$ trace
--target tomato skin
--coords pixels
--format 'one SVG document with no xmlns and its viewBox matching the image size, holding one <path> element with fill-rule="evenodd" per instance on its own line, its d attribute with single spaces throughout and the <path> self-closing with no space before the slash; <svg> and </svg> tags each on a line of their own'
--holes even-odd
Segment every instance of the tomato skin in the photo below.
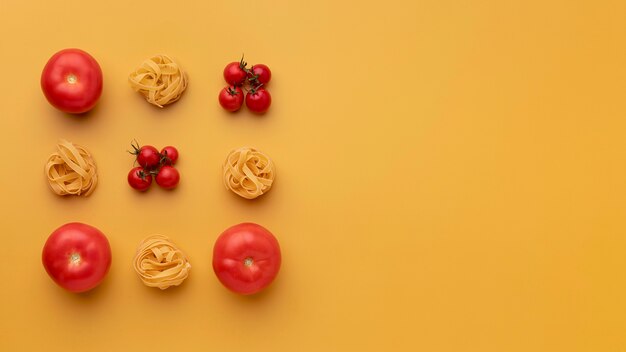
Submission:
<svg viewBox="0 0 626 352">
<path fill-rule="evenodd" d="M 136 167 L 131 169 L 127 177 L 129 185 L 133 188 L 139 191 L 145 191 L 149 188 L 152 183 L 152 175 L 146 171 L 141 167 Z"/>
<path fill-rule="evenodd" d="M 271 71 L 267 65 L 261 64 L 256 64 L 252 66 L 251 71 L 251 76 L 252 78 L 256 77 L 256 81 L 261 84 L 268 84 L 271 79 Z"/>
<path fill-rule="evenodd" d="M 100 230 L 86 224 L 76 222 L 65 224 L 54 231 L 47 240 L 42 251 L 42 262 L 47 273 L 58 285 L 71 292 L 84 292 L 92 289 L 99 285 L 108 273 L 111 263 L 111 251 L 109 243 L 106 237 Z"/>
<path fill-rule="evenodd" d="M 173 165 L 177 162 L 179 155 L 178 151 L 175 147 L 171 146 L 167 146 L 163 148 L 162 148 L 161 152 L 160 152 L 163 164 L 166 165 Z"/>
<path fill-rule="evenodd" d="M 224 70 L 223 74 L 225 79 L 228 84 L 236 86 L 242 85 L 247 76 L 245 69 L 244 71 L 245 66 L 243 62 L 232 62 L 227 65 Z"/>
<path fill-rule="evenodd" d="M 218 98 L 221 106 L 227 111 L 234 112 L 240 109 L 243 104 L 244 98 L 244 94 L 241 88 L 236 86 L 231 85 L 221 90 Z"/>
<path fill-rule="evenodd" d="M 137 157 L 137 161 L 139 164 L 141 166 L 148 169 L 156 168 L 160 164 L 161 157 L 158 150 L 153 146 L 147 145 L 141 147 L 138 152 Z"/>
<path fill-rule="evenodd" d="M 215 243 L 213 253 L 213 269 L 221 283 L 231 291 L 245 295 L 255 294 L 270 284 L 275 278 L 281 266 L 281 255 L 279 243 L 270 231 L 255 223 L 242 223 L 226 229 L 218 238 Z"/>
<path fill-rule="evenodd" d="M 252 111 L 256 113 L 265 113 L 269 108 L 271 104 L 271 96 L 269 92 L 263 88 L 260 88 L 247 93 L 245 101 L 248 108 Z"/>
<path fill-rule="evenodd" d="M 79 49 L 64 49 L 53 55 L 48 61 L 43 70 L 41 77 L 41 87 L 44 94 L 51 105 L 60 110 L 67 113 L 78 114 L 86 112 L 92 109 L 96 104 L 102 92 L 103 82 L 103 77 L 101 69 L 96 60 L 88 53 Z"/>
<path fill-rule="evenodd" d="M 173 189 L 178 185 L 180 178 L 179 172 L 175 168 L 171 166 L 162 166 L 156 177 L 156 181 L 158 185 L 165 189 Z"/>
</svg>

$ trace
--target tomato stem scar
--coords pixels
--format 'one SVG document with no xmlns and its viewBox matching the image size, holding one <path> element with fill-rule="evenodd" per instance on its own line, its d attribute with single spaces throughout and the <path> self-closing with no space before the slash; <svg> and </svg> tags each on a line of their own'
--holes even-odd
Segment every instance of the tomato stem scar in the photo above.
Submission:
<svg viewBox="0 0 626 352">
<path fill-rule="evenodd" d="M 245 259 L 244 260 L 244 265 L 248 267 L 252 266 L 253 262 L 253 259 L 249 257 Z"/>
<path fill-rule="evenodd" d="M 77 81 L 77 77 L 73 74 L 69 74 L 66 79 L 68 83 L 73 84 L 75 84 Z"/>
<path fill-rule="evenodd" d="M 70 256 L 69 260 L 71 264 L 76 265 L 80 264 L 81 258 L 80 254 L 76 253 L 72 253 Z"/>
</svg>

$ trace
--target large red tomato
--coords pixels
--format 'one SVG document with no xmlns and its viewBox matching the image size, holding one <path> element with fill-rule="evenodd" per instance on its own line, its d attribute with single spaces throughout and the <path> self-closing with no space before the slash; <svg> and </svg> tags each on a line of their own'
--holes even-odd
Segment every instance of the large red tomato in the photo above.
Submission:
<svg viewBox="0 0 626 352">
<path fill-rule="evenodd" d="M 44 67 L 41 78 L 41 87 L 47 99 L 53 106 L 62 111 L 69 113 L 83 113 L 92 109 L 96 104 L 102 92 L 103 80 L 102 72 L 100 67 L 96 60 L 89 54 L 79 49 L 66 49 L 58 52 L 52 56 Z"/>
<path fill-rule="evenodd" d="M 68 223 L 55 230 L 49 237 L 44 246 L 42 256 L 43 265 L 50 276 L 58 285 L 72 292 L 84 292 L 92 289 L 100 284 L 108 272 L 111 262 L 111 250 L 108 240 L 102 232 L 92 226 L 80 223 Z"/>
<path fill-rule="evenodd" d="M 266 229 L 259 225 L 252 223 L 243 223 L 229 228 L 220 235 L 215 244 L 213 254 L 213 268 L 217 276 L 224 286 L 235 292 L 247 295 L 257 293 L 272 282 L 280 269 L 281 261 L 281 254 L 279 244 L 275 237 Z"/>
</svg>

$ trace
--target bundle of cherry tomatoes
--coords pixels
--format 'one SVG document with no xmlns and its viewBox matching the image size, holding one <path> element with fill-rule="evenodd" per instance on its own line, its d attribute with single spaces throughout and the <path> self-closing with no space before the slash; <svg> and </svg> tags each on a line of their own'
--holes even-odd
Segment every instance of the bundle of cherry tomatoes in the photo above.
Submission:
<svg viewBox="0 0 626 352">
<path fill-rule="evenodd" d="M 179 173 L 174 165 L 178 159 L 178 150 L 172 146 L 166 146 L 160 152 L 153 146 L 149 145 L 139 146 L 137 142 L 131 143 L 133 149 L 130 153 L 136 157 L 136 162 L 140 165 L 130 170 L 128 177 L 128 182 L 131 187 L 139 191 L 145 191 L 151 186 L 154 175 L 157 184 L 164 189 L 172 189 L 176 187 L 180 179 Z"/>
<path fill-rule="evenodd" d="M 247 107 L 252 111 L 256 113 L 265 113 L 269 108 L 271 104 L 271 94 L 264 88 L 271 79 L 271 72 L 268 66 L 261 64 L 255 64 L 251 68 L 247 68 L 247 64 L 242 58 L 239 62 L 233 62 L 227 65 L 224 70 L 224 78 L 229 85 L 220 91 L 219 100 L 220 104 L 225 110 L 233 112 L 239 110 L 243 104 L 244 100 L 244 93 L 242 87 L 246 89 L 245 102 Z"/>
</svg>

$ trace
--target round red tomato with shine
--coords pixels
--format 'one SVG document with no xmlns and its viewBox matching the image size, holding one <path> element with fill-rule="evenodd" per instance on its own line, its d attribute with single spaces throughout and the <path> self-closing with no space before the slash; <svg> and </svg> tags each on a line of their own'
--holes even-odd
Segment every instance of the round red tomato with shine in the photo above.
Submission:
<svg viewBox="0 0 626 352">
<path fill-rule="evenodd" d="M 178 184 L 180 179 L 180 175 L 176 168 L 170 166 L 164 165 L 166 166 L 162 166 L 155 178 L 158 185 L 165 189 L 171 189 L 175 188 Z"/>
<path fill-rule="evenodd" d="M 247 64 L 242 59 L 240 62 L 232 62 L 228 64 L 225 68 L 223 73 L 225 81 L 231 85 L 237 86 L 243 84 L 246 78 L 247 74 L 245 69 Z"/>
<path fill-rule="evenodd" d="M 266 85 L 271 79 L 271 71 L 267 65 L 261 64 L 256 64 L 252 66 L 251 70 L 251 74 L 252 78 L 256 78 L 256 80 L 258 83 Z"/>
<path fill-rule="evenodd" d="M 279 271 L 281 263 L 281 254 L 279 244 L 275 237 L 266 228 L 254 223 L 241 223 L 227 229 L 220 235 L 215 244 L 213 254 L 213 268 L 218 278 L 224 286 L 237 293 L 247 295 L 259 292 L 273 281 Z"/>
<path fill-rule="evenodd" d="M 68 223 L 55 230 L 49 237 L 44 246 L 42 256 L 43 265 L 51 278 L 60 286 L 72 292 L 84 292 L 92 289 L 100 284 L 108 272 L 111 262 L 111 251 L 109 243 L 104 234 L 94 227 L 81 223 Z"/>
<path fill-rule="evenodd" d="M 269 92 L 263 88 L 254 89 L 247 93 L 245 98 L 246 106 L 252 111 L 256 113 L 265 113 L 269 108 L 271 104 L 271 96 Z"/>
<path fill-rule="evenodd" d="M 58 52 L 51 57 L 44 68 L 41 77 L 41 85 L 44 95 L 51 104 L 58 109 L 65 112 L 77 114 L 86 112 L 92 109 L 96 104 L 102 92 L 103 80 L 102 70 L 96 60 L 88 53 L 79 49 L 65 49 Z"/>
<path fill-rule="evenodd" d="M 244 95 L 243 91 L 240 87 L 234 86 L 228 86 L 221 90 L 218 99 L 221 106 L 227 111 L 234 112 L 240 109 L 243 104 L 244 99 Z"/>
</svg>

